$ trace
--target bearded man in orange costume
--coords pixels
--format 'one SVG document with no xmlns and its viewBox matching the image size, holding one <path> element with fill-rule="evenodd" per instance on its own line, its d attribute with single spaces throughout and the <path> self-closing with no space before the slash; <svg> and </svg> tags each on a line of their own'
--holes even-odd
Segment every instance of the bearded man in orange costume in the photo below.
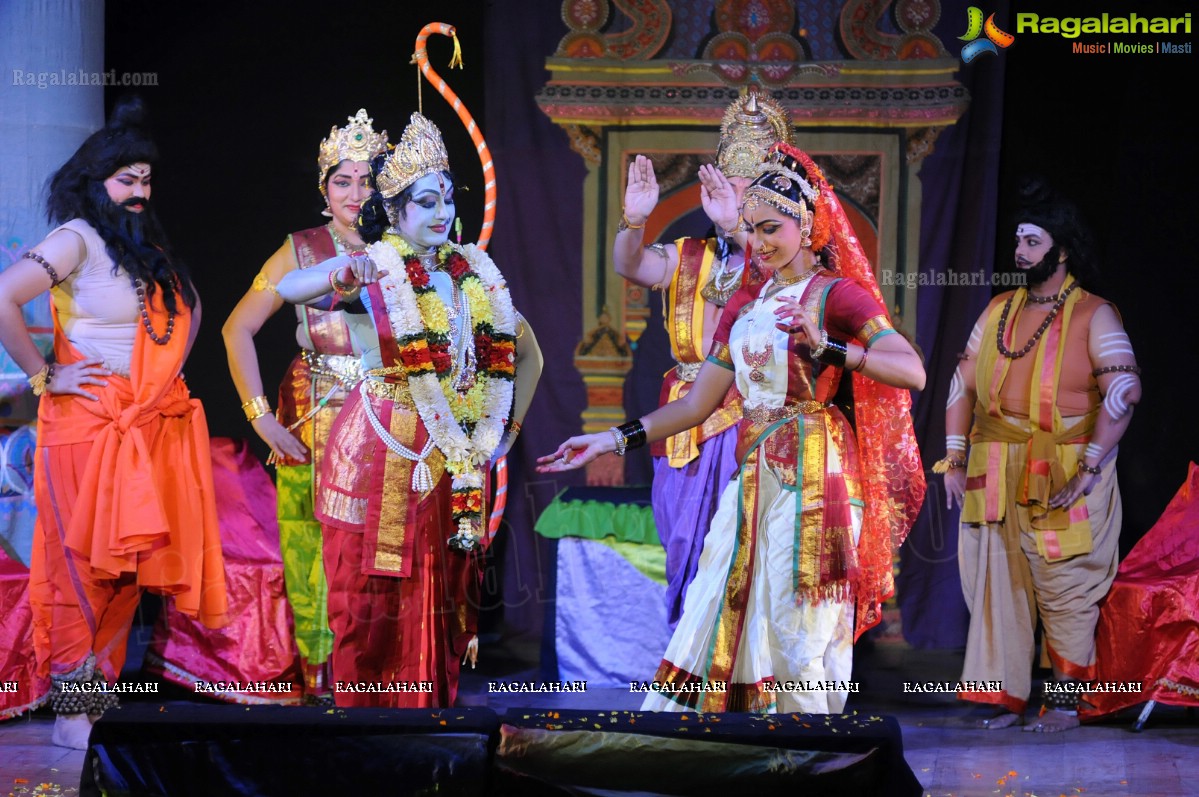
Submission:
<svg viewBox="0 0 1199 797">
<path fill-rule="evenodd" d="M 199 327 L 200 303 L 186 268 L 174 255 L 149 203 L 156 147 L 142 128 L 143 109 L 137 100 L 120 103 L 106 126 L 89 137 L 50 180 L 47 215 L 58 227 L 0 276 L 0 343 L 26 372 L 35 394 L 40 396 L 35 481 L 37 516 L 30 574 L 30 595 L 38 670 L 53 680 L 49 703 L 58 715 L 52 739 L 56 745 L 85 749 L 92 722 L 117 699 L 100 685 L 116 682 L 124 662 L 126 641 L 143 588 L 175 597 L 177 608 L 213 627 L 224 621 L 226 598 L 206 423 L 201 403 L 191 398 L 180 373 Z M 48 363 L 32 340 L 19 308 L 49 288 L 55 333 L 53 359 Z"/>
</svg>

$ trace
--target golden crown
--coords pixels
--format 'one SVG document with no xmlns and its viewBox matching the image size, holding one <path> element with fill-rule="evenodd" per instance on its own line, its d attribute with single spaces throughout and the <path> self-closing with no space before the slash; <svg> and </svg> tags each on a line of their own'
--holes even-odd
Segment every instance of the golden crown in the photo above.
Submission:
<svg viewBox="0 0 1199 797">
<path fill-rule="evenodd" d="M 769 96 L 760 97 L 755 89 L 751 88 L 749 92 L 736 100 L 727 108 L 722 121 L 716 164 L 726 177 L 755 178 L 760 172 L 763 160 L 770 147 L 778 141 L 793 143 L 792 129 L 789 114 L 779 103 Z"/>
<path fill-rule="evenodd" d="M 369 162 L 376 156 L 387 151 L 388 140 L 386 130 L 376 133 L 372 127 L 373 121 L 364 109 L 360 109 L 354 117 L 348 117 L 348 125 L 340 129 L 333 125 L 328 138 L 324 139 L 320 145 L 318 159 L 320 190 L 325 193 L 325 179 L 330 170 L 345 160 L 357 162 Z"/>
<path fill-rule="evenodd" d="M 430 121 L 418 113 L 413 113 L 409 124 L 405 129 L 398 144 L 389 155 L 377 180 L 378 190 L 385 199 L 392 199 L 423 176 L 449 170 L 448 154 L 439 129 Z"/>
</svg>

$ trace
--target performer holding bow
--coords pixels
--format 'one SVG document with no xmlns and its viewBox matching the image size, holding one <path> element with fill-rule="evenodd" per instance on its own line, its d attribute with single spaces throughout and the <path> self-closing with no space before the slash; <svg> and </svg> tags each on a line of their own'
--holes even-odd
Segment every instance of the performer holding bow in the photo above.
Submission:
<svg viewBox="0 0 1199 797">
<path fill-rule="evenodd" d="M 483 543 L 485 480 L 489 465 L 512 445 L 540 375 L 541 356 L 531 329 L 513 307 L 503 275 L 481 249 L 447 242 L 455 216 L 454 184 L 440 131 L 422 115 L 414 113 L 393 153 L 374 159 L 376 191 L 363 208 L 358 231 L 369 245 L 364 256 L 343 256 L 285 276 L 277 288 L 285 300 L 306 304 L 334 293 L 362 353 L 365 380 L 351 395 L 331 431 L 316 514 L 323 526 L 330 623 L 335 639 L 332 660 L 337 705 L 448 706 L 455 700 L 460 660 L 476 658 L 477 554 Z M 406 690 L 431 680 L 432 692 Z"/>
</svg>

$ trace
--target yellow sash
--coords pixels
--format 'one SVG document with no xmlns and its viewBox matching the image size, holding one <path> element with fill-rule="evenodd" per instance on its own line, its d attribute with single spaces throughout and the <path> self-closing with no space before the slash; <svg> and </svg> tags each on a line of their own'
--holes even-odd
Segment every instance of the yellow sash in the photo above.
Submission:
<svg viewBox="0 0 1199 797">
<path fill-rule="evenodd" d="M 664 319 L 674 359 L 680 363 L 701 363 L 707 354 L 703 350 L 705 306 L 702 289 L 707 283 L 716 260 L 716 240 L 683 238 L 675 241 L 681 260 L 669 287 Z M 720 408 L 702 424 L 667 438 L 663 443 L 668 466 L 680 469 L 699 456 L 699 445 L 736 424 L 741 416 L 739 397 L 734 388 L 725 398 Z M 679 378 L 674 368 L 665 374 L 666 391 L 662 403 L 672 402 L 686 395 L 693 383 Z"/>
<path fill-rule="evenodd" d="M 1037 538 L 1038 553 L 1048 561 L 1057 561 L 1088 552 L 1092 549 L 1091 530 L 1084 496 L 1067 508 L 1048 509 L 1049 498 L 1064 487 L 1079 462 L 1076 444 L 1087 442 L 1094 428 L 1097 410 L 1067 429 L 1055 403 L 1070 321 L 1082 291 L 1073 289 L 1059 314 L 1036 345 L 1028 421 L 1003 416 L 999 394 L 1012 362 L 989 343 L 996 339 L 1003 305 L 998 303 L 989 313 L 975 370 L 977 403 L 967 466 L 967 486 L 962 516 L 963 522 L 976 524 L 1002 522 L 1005 518 L 1009 487 L 1006 476 L 1010 444 L 1026 444 L 1026 465 L 1016 489 L 1015 503 L 1029 508 L 1029 523 Z M 1027 298 L 1027 289 L 1020 288 L 1012 300 L 1004 344 L 1009 350 L 1018 345 L 1011 340 Z M 1074 284 L 1074 277 L 1068 277 L 1063 290 Z"/>
</svg>

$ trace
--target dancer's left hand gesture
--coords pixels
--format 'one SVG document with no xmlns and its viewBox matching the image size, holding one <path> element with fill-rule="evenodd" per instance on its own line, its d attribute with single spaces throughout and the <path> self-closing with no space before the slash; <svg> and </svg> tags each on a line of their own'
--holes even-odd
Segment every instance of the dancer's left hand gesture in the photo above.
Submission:
<svg viewBox="0 0 1199 797">
<path fill-rule="evenodd" d="M 560 472 L 577 469 L 594 460 L 602 454 L 615 451 L 616 445 L 614 436 L 610 431 L 595 434 L 572 437 L 559 446 L 553 454 L 538 458 L 537 472 L 542 473 Z"/>
<path fill-rule="evenodd" d="M 814 319 L 803 312 L 801 304 L 798 299 L 788 296 L 782 296 L 779 301 L 779 307 L 774 311 L 779 320 L 775 327 L 794 336 L 797 342 L 807 342 L 809 346 L 814 346 L 821 339 L 821 331 Z"/>
</svg>

